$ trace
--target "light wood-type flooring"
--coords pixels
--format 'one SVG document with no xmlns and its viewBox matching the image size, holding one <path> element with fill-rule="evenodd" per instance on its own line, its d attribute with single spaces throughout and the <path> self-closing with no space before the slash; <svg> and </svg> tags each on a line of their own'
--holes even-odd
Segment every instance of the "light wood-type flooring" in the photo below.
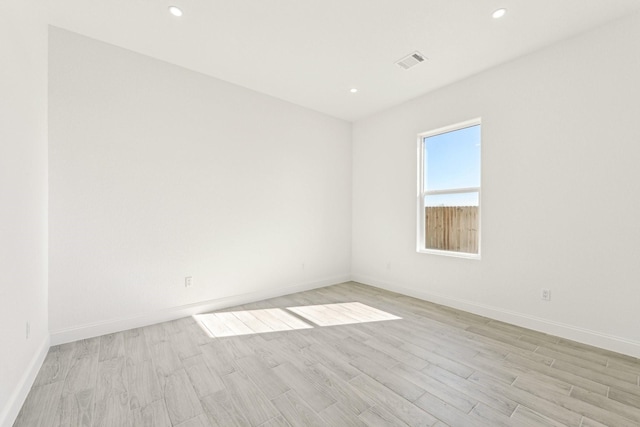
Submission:
<svg viewBox="0 0 640 427">
<path fill-rule="evenodd" d="M 184 427 L 213 426 L 305 426 L 524 426 L 640 426 L 640 360 L 352 282 L 235 307 L 213 314 L 187 318 L 52 347 L 14 426 L 177 426 Z"/>
</svg>

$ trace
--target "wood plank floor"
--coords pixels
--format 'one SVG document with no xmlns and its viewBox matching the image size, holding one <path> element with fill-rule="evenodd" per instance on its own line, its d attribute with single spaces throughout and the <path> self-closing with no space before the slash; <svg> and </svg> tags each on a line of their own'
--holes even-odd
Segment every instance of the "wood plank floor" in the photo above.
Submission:
<svg viewBox="0 0 640 427">
<path fill-rule="evenodd" d="M 215 315 L 192 317 L 52 347 L 14 426 L 178 426 L 182 427 L 283 426 L 564 426 L 587 427 L 640 426 L 640 363 L 638 359 L 554 337 L 352 282 L 222 310 Z"/>
</svg>

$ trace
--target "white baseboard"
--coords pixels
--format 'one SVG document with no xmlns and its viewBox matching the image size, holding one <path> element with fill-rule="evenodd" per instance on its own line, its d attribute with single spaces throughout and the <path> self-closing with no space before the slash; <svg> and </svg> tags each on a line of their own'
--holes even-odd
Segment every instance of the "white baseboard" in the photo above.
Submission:
<svg viewBox="0 0 640 427">
<path fill-rule="evenodd" d="M 350 280 L 349 274 L 306 283 L 227 297 L 174 307 L 127 317 L 111 319 L 104 321 L 81 325 L 76 327 L 51 331 L 51 345 L 57 345 L 74 341 L 145 326 L 153 324 L 177 319 L 197 314 L 204 313 L 226 308 L 289 294 L 313 289 L 345 282 Z"/>
<path fill-rule="evenodd" d="M 50 346 L 50 338 L 48 335 L 43 341 L 28 366 L 11 396 L 4 406 L 4 408 L 0 408 L 0 426 L 5 427 L 11 427 L 15 421 L 42 365 Z"/>
<path fill-rule="evenodd" d="M 640 358 L 640 342 L 608 334 L 550 320 L 503 309 L 467 300 L 459 299 L 435 293 L 411 289 L 410 287 L 388 283 L 369 277 L 360 275 L 353 275 L 352 280 L 361 283 L 398 293 L 454 308 L 537 331 L 583 343 L 634 357 Z"/>
</svg>

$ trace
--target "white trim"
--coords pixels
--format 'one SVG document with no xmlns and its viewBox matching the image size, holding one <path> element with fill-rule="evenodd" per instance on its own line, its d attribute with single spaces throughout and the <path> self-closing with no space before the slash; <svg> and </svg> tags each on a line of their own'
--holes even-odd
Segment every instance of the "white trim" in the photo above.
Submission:
<svg viewBox="0 0 640 427">
<path fill-rule="evenodd" d="M 423 192 L 424 182 L 424 166 L 425 158 L 424 160 L 423 138 L 418 134 L 417 141 L 417 200 L 416 229 L 417 233 L 416 240 L 416 251 L 419 252 L 426 247 L 426 242 L 425 237 L 426 232 L 425 228 L 426 226 L 424 218 L 425 214 L 425 208 Z"/>
<path fill-rule="evenodd" d="M 481 260 L 480 254 L 472 253 L 460 252 L 443 250 L 433 249 L 418 248 L 417 251 L 418 253 L 431 254 L 468 259 Z"/>
<path fill-rule="evenodd" d="M 640 342 L 634 340 L 555 321 L 537 317 L 467 300 L 459 299 L 436 293 L 412 289 L 406 286 L 391 284 L 361 275 L 353 275 L 352 280 L 357 282 L 443 305 L 504 322 L 593 346 L 634 357 L 640 358 Z"/>
<path fill-rule="evenodd" d="M 461 258 L 479 260 L 481 259 L 482 209 L 482 196 L 481 192 L 482 184 L 478 187 L 468 188 L 460 188 L 426 191 L 425 186 L 425 140 L 426 138 L 475 126 L 482 126 L 482 121 L 481 116 L 473 119 L 421 133 L 417 134 L 417 204 L 416 249 L 417 253 L 456 257 Z M 453 251 L 430 249 L 426 248 L 425 231 L 426 231 L 425 216 L 425 196 L 432 195 L 466 193 L 478 192 L 478 254 L 464 253 Z M 480 160 L 480 171 L 482 171 L 482 157 Z"/>
<path fill-rule="evenodd" d="M 458 194 L 467 193 L 473 193 L 475 192 L 480 193 L 480 187 L 470 187 L 468 188 L 459 188 L 439 190 L 424 191 L 423 196 L 435 195 Z"/>
<path fill-rule="evenodd" d="M 47 335 L 33 357 L 30 364 L 23 374 L 18 384 L 9 398 L 4 408 L 0 408 L 0 426 L 9 427 L 13 425 L 25 401 L 39 371 L 42 365 L 50 347 L 50 337 Z"/>
<path fill-rule="evenodd" d="M 189 316 L 208 312 L 289 294 L 327 286 L 345 282 L 350 280 L 350 275 L 342 275 L 297 285 L 289 286 L 237 295 L 179 306 L 132 316 L 118 318 L 57 330 L 51 332 L 51 344 L 56 345 L 93 337 L 177 319 Z"/>
<path fill-rule="evenodd" d="M 481 125 L 481 117 L 477 117 L 469 120 L 451 125 L 446 126 L 432 130 L 424 132 L 418 134 L 418 137 L 421 139 L 441 134 L 455 131 L 478 125 Z"/>
</svg>

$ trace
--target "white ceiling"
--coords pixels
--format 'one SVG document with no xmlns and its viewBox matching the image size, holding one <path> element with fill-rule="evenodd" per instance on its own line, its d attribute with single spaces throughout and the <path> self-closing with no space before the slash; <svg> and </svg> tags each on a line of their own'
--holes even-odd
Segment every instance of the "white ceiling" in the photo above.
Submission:
<svg viewBox="0 0 640 427">
<path fill-rule="evenodd" d="M 286 0 L 48 0 L 50 21 L 53 25 L 169 62 L 350 121 L 364 117 L 509 60 L 640 10 L 640 0 Z M 417 49 L 430 59 L 409 70 L 403 70 L 393 63 Z M 171 3 L 183 9 L 184 15 L 178 19 L 167 12 Z M 508 9 L 507 15 L 497 21 L 490 16 L 493 11 L 503 7 Z M 358 94 L 349 93 L 352 87 L 359 88 Z"/>
</svg>

